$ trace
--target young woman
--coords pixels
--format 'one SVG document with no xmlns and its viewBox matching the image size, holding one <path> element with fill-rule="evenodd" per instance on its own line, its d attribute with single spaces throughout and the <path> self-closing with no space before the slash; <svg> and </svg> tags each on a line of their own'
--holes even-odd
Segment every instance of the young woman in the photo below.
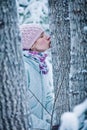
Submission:
<svg viewBox="0 0 87 130">
<path fill-rule="evenodd" d="M 29 102 L 30 100 L 29 104 L 31 108 L 32 125 L 32 129 L 37 130 L 50 130 L 51 117 L 53 108 L 54 96 L 52 88 L 50 86 L 48 79 L 49 69 L 46 63 L 46 59 L 47 55 L 45 52 L 46 50 L 50 48 L 50 44 L 51 42 L 50 38 L 44 31 L 41 27 L 27 24 L 25 24 L 20 27 L 22 39 L 22 43 L 24 59 L 25 66 L 26 72 L 27 81 L 29 93 Z"/>
</svg>

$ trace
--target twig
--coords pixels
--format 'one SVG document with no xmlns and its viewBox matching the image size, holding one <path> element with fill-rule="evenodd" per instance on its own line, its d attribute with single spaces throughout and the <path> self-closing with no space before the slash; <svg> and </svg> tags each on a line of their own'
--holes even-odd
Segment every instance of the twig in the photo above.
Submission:
<svg viewBox="0 0 87 130">
<path fill-rule="evenodd" d="M 46 111 L 51 117 L 51 114 L 50 113 L 40 101 L 33 92 L 29 89 L 30 92 L 40 104 Z"/>
<path fill-rule="evenodd" d="M 53 116 L 55 108 L 56 102 L 58 98 L 60 90 L 62 86 L 65 75 L 64 75 L 61 83 L 59 87 L 57 88 L 59 88 L 57 92 L 57 94 L 54 101 L 52 113 L 51 118 L 51 128 L 52 126 Z"/>
</svg>

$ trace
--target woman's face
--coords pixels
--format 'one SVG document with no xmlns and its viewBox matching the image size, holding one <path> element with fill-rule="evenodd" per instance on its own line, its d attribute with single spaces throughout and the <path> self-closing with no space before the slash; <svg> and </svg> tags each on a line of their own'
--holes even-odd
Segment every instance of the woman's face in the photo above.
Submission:
<svg viewBox="0 0 87 130">
<path fill-rule="evenodd" d="M 51 44 L 50 36 L 49 36 L 43 32 L 37 40 L 33 45 L 31 49 L 32 50 L 40 52 L 44 52 L 46 50 L 50 48 L 50 42 Z"/>
</svg>

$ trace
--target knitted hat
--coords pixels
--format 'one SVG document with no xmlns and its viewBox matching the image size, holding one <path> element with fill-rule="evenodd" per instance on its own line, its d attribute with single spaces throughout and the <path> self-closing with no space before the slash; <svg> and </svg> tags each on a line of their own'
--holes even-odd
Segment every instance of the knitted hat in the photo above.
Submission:
<svg viewBox="0 0 87 130">
<path fill-rule="evenodd" d="M 35 25 L 31 24 L 33 25 L 27 24 L 23 24 L 25 25 L 21 25 L 20 28 L 21 34 L 22 38 L 21 36 L 22 44 L 23 49 L 30 49 L 37 39 L 38 39 L 42 32 L 44 32 L 42 28 L 38 25 Z"/>
</svg>

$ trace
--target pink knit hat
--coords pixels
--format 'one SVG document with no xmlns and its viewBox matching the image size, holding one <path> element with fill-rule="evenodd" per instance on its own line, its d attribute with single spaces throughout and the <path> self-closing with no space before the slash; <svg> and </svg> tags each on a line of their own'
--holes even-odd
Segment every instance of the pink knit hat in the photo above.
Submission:
<svg viewBox="0 0 87 130">
<path fill-rule="evenodd" d="M 38 25 L 29 24 L 25 24 L 20 26 L 21 35 L 22 37 L 21 36 L 22 44 L 23 49 L 30 49 L 37 39 L 38 39 L 42 32 L 44 32 L 44 30 Z"/>
</svg>

